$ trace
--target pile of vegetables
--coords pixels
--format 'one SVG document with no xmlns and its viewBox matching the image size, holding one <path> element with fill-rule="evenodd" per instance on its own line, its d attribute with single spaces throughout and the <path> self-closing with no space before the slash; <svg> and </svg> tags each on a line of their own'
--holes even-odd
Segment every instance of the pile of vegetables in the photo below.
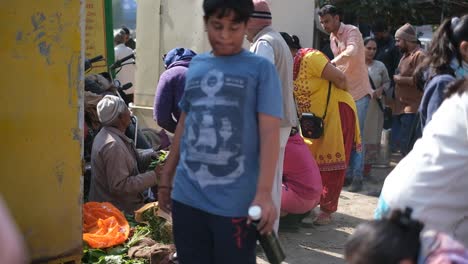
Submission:
<svg viewBox="0 0 468 264">
<path fill-rule="evenodd" d="M 82 263 L 95 263 L 102 264 L 106 263 L 113 264 L 148 264 L 151 262 L 147 259 L 139 258 L 130 258 L 128 255 L 128 250 L 139 242 L 145 238 L 151 238 L 159 243 L 167 245 L 173 243 L 172 230 L 172 225 L 170 217 L 162 212 L 158 212 L 157 202 L 147 204 L 139 210 L 135 212 L 135 217 L 128 215 L 125 216 L 130 226 L 130 234 L 127 240 L 123 244 L 108 248 L 102 249 L 97 249 L 89 247 L 86 243 L 83 247 L 83 252 Z"/>
<path fill-rule="evenodd" d="M 172 230 L 172 219 L 170 215 L 159 209 L 158 204 L 159 203 L 155 202 L 153 203 L 148 203 L 144 206 L 135 212 L 135 221 L 139 223 L 144 223 L 148 225 L 152 231 L 152 238 L 156 241 L 164 244 L 173 243 Z"/>
<path fill-rule="evenodd" d="M 117 212 L 113 214 L 120 223 L 126 220 L 128 223 L 127 228 L 130 227 L 130 233 L 127 229 L 128 239 L 117 245 L 105 248 L 97 246 L 93 243 L 89 244 L 84 241 L 83 250 L 82 263 L 113 264 L 149 264 L 151 260 L 142 258 L 130 258 L 128 254 L 130 249 L 143 240 L 149 238 L 162 245 L 169 245 L 173 244 L 172 227 L 172 220 L 170 216 L 158 209 L 157 202 L 147 204 L 135 212 L 135 216 L 131 215 L 125 215 L 125 219 L 117 208 Z M 153 170 L 158 166 L 163 165 L 169 152 L 164 150 L 159 150 L 149 166 L 148 170 Z M 103 224 L 105 217 L 102 212 L 95 211 L 83 218 L 87 220 L 91 219 L 96 220 L 100 217 L 99 224 Z M 97 236 L 112 232 L 116 231 L 110 229 L 105 231 L 99 232 Z M 84 237 L 90 236 L 85 232 L 89 232 L 84 230 Z M 84 208 L 88 206 L 93 203 L 85 203 Z M 120 218 L 117 214 L 122 215 Z"/>
<path fill-rule="evenodd" d="M 129 237 L 124 244 L 102 249 L 92 248 L 86 243 L 84 243 L 83 248 L 83 252 L 82 263 L 94 263 L 103 264 L 107 263 L 112 264 L 147 264 L 150 262 L 145 259 L 132 259 L 127 256 L 128 249 L 136 244 L 140 240 L 144 237 L 151 235 L 152 231 L 148 225 L 141 225 L 134 220 L 132 216 L 126 215 L 127 220 L 131 228 Z"/>
</svg>

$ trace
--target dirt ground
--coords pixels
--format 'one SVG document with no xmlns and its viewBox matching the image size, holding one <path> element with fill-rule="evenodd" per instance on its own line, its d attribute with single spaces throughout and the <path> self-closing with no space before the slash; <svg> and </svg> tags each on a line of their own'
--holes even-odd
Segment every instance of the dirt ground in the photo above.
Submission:
<svg viewBox="0 0 468 264">
<path fill-rule="evenodd" d="M 374 210 L 377 204 L 377 198 L 381 189 L 384 179 L 394 167 L 401 158 L 397 155 L 393 155 L 391 159 L 390 167 L 386 168 L 372 168 L 370 176 L 365 179 L 365 183 L 362 191 L 358 193 L 347 192 L 346 189 L 341 193 L 338 210 L 333 216 L 333 222 L 328 226 L 316 226 L 308 228 L 302 227 L 298 232 L 292 233 L 280 232 L 279 237 L 287 256 L 286 260 L 282 264 L 304 264 L 309 263 L 332 264 L 339 264 L 344 263 L 344 247 L 348 236 L 353 233 L 356 226 L 363 221 L 372 219 Z M 262 252 L 258 252 L 257 264 L 267 264 L 266 259 Z"/>
</svg>

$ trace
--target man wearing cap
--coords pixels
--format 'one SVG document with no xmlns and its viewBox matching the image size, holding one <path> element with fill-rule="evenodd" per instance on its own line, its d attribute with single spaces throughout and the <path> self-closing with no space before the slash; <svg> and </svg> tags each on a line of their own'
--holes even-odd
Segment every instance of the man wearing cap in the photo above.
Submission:
<svg viewBox="0 0 468 264">
<path fill-rule="evenodd" d="M 140 207 L 144 205 L 144 197 L 142 192 L 151 187 L 157 184 L 156 170 L 140 173 L 137 164 L 147 158 L 136 151 L 132 140 L 125 136 L 125 131 L 131 122 L 131 115 L 124 101 L 119 97 L 110 95 L 106 95 L 97 105 L 97 113 L 102 126 L 93 143 L 91 158 L 92 173 L 89 197 L 89 201 L 106 202 L 110 202 L 121 210 L 131 214 Z"/>
<path fill-rule="evenodd" d="M 407 22 L 395 32 L 395 37 L 396 45 L 403 54 L 397 69 L 398 74 L 394 75 L 393 79 L 395 83 L 395 102 L 393 111 L 394 115 L 394 119 L 392 123 L 392 146 L 396 146 L 399 142 L 401 152 L 404 156 L 411 150 L 410 141 L 411 128 L 416 120 L 416 115 L 422 98 L 423 92 L 417 89 L 413 76 L 416 68 L 425 59 L 425 54 L 418 44 L 417 34 L 415 28 Z"/>
<path fill-rule="evenodd" d="M 362 135 L 366 118 L 369 102 L 373 93 L 369 80 L 367 66 L 365 63 L 365 49 L 362 36 L 358 28 L 352 25 L 348 25 L 341 22 L 339 11 L 334 5 L 325 5 L 318 12 L 320 22 L 324 30 L 330 33 L 330 47 L 335 57 L 331 62 L 333 64 L 345 74 L 348 84 L 348 91 L 355 101 L 358 114 L 359 126 Z M 349 191 L 356 192 L 362 190 L 363 173 L 364 163 L 363 161 L 365 146 L 363 144 L 361 153 L 353 149 L 346 177 L 347 182 L 352 182 Z"/>
<path fill-rule="evenodd" d="M 280 150 L 277 167 L 275 180 L 273 186 L 272 196 L 276 207 L 277 212 L 280 212 L 282 185 L 282 179 L 284 152 L 292 127 L 297 125 L 297 117 L 296 110 L 293 98 L 293 59 L 288 46 L 280 34 L 272 28 L 272 17 L 269 6 L 266 0 L 253 0 L 254 6 L 254 11 L 247 25 L 247 40 L 252 43 L 250 51 L 256 54 L 266 58 L 275 65 L 277 71 L 281 81 L 282 87 L 283 109 L 283 118 L 281 122 L 280 135 Z M 279 221 L 276 221 L 274 227 L 277 232 L 279 225 Z"/>
</svg>

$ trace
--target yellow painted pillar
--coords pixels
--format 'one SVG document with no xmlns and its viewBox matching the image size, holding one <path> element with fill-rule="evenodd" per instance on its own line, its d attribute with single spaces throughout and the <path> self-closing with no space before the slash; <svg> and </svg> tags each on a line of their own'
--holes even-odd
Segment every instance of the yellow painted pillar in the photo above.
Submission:
<svg viewBox="0 0 468 264">
<path fill-rule="evenodd" d="M 1 87 L 0 100 L 3 104 L 0 113 L 1 149 L 0 170 L 0 191 L 22 232 L 34 263 L 75 261 L 79 263 L 82 243 L 81 234 L 81 179 L 82 175 L 81 162 L 83 85 L 82 48 L 82 36 L 84 28 L 84 1 L 74 0 L 52 0 L 44 1 L 17 0 L 5 2 L 0 10 L 0 16 L 2 23 L 2 40 L 0 72 Z"/>
</svg>

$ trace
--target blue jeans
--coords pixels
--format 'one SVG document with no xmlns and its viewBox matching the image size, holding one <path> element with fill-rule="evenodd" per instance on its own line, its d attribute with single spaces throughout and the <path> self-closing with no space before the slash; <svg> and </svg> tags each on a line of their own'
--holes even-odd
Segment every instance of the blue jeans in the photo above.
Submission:
<svg viewBox="0 0 468 264">
<path fill-rule="evenodd" d="M 400 122 L 399 115 L 393 115 L 392 118 L 391 137 L 391 148 L 392 152 L 396 152 L 400 150 L 400 130 L 401 126 Z"/>
<path fill-rule="evenodd" d="M 415 122 L 417 122 L 416 117 L 418 116 L 415 114 L 409 113 L 407 114 L 402 114 L 394 116 L 392 124 L 392 150 L 396 150 L 399 144 L 400 152 L 404 155 L 408 154 L 412 147 L 410 140 L 412 135 L 412 128 Z"/>
<path fill-rule="evenodd" d="M 363 176 L 364 159 L 365 147 L 364 143 L 361 139 L 362 144 L 362 151 L 358 153 L 354 147 L 351 154 L 349 166 L 346 173 L 346 178 L 350 179 L 354 177 L 362 180 Z M 355 100 L 360 130 L 361 136 L 363 139 L 364 125 L 370 100 L 370 96 L 368 95 L 356 101 Z"/>
</svg>

